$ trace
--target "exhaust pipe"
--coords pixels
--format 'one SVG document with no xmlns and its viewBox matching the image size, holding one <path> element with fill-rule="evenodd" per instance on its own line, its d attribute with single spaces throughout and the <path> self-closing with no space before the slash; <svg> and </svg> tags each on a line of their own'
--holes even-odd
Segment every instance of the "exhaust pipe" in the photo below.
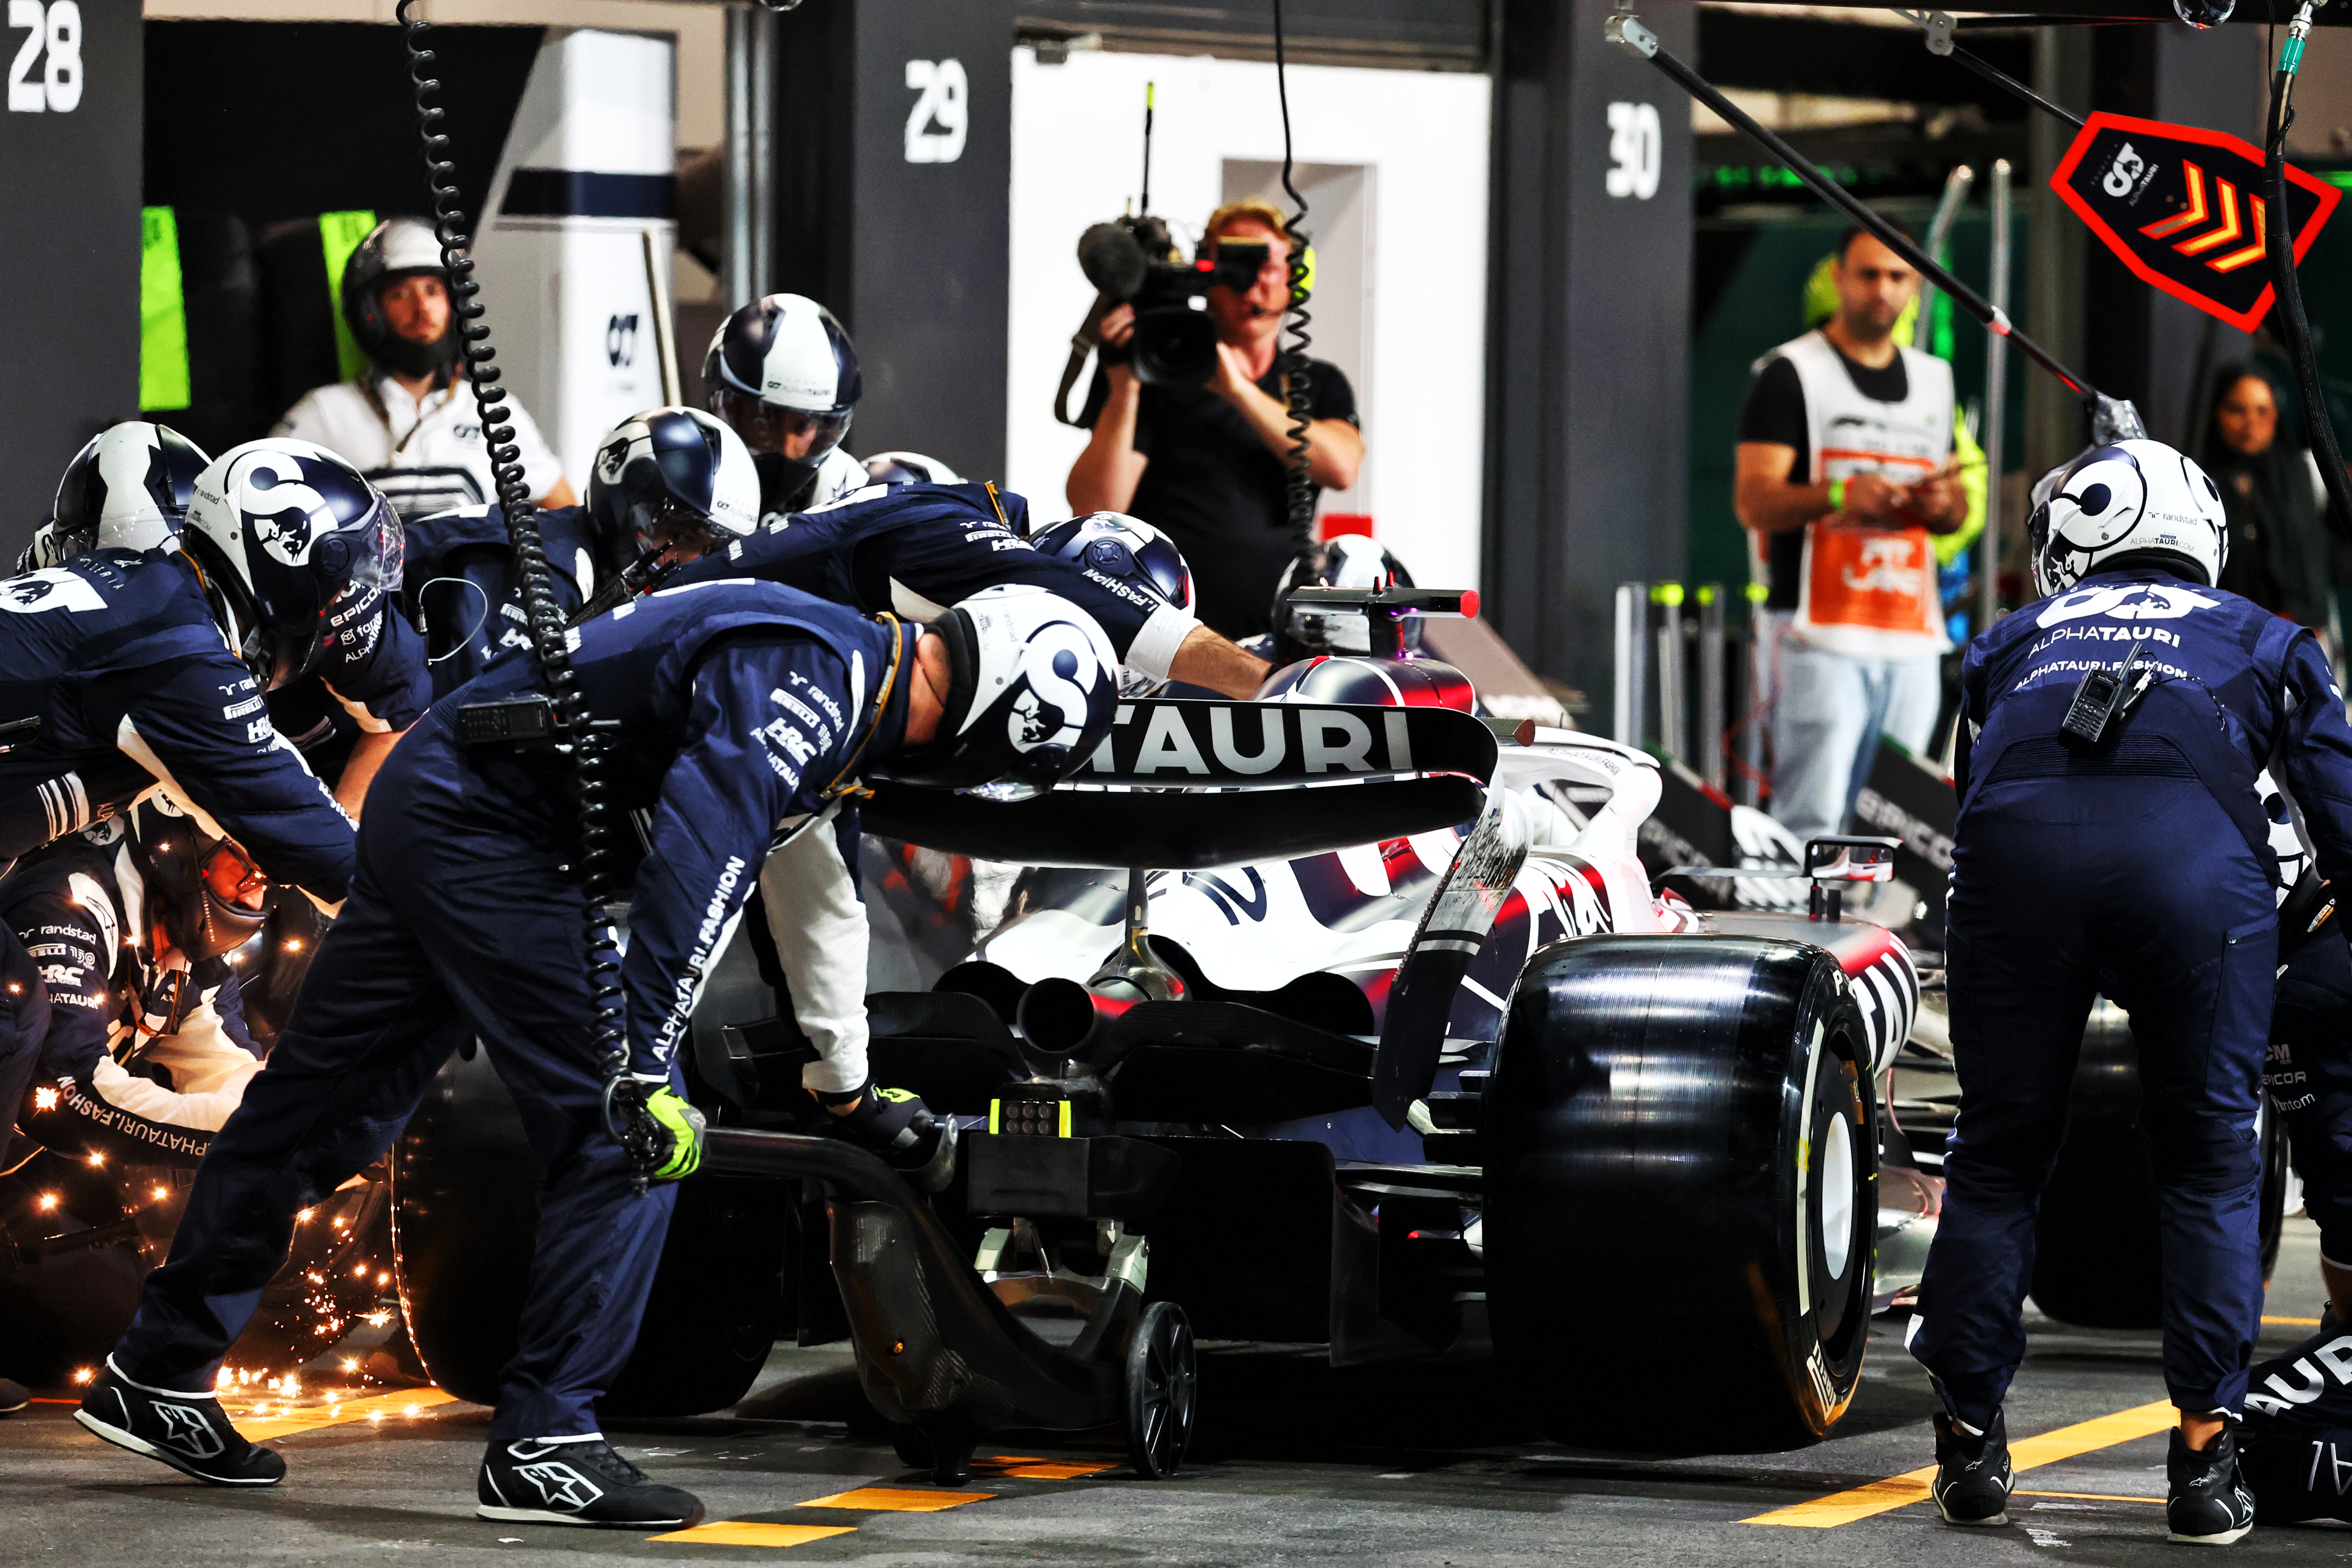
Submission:
<svg viewBox="0 0 2352 1568">
<path fill-rule="evenodd" d="M 1033 984 L 1022 995 L 1015 1008 L 1015 1023 L 1032 1047 L 1063 1058 L 1076 1057 L 1099 1041 L 1116 1020 L 1142 999 L 1139 995 L 1125 996 L 1091 989 L 1066 978 L 1051 977 Z M 1133 989 L 1119 983 L 1112 983 L 1123 991 Z"/>
</svg>

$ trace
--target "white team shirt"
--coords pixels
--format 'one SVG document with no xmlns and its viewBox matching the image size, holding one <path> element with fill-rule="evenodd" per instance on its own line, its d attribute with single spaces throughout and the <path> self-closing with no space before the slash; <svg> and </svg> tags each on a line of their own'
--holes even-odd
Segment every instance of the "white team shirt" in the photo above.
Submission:
<svg viewBox="0 0 2352 1568">
<path fill-rule="evenodd" d="M 388 374 L 373 370 L 359 378 L 313 388 L 287 411 L 271 433 L 312 441 L 350 461 L 378 486 L 404 519 L 495 500 L 495 483 L 471 388 L 461 379 L 415 400 Z M 531 497 L 544 496 L 564 476 L 559 460 L 525 409 L 510 394 L 506 405 Z"/>
</svg>

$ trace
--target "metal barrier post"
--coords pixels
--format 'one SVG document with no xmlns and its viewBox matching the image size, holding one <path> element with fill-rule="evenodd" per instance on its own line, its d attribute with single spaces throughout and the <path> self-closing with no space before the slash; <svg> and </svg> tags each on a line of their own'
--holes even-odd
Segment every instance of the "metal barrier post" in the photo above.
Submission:
<svg viewBox="0 0 2352 1568">
<path fill-rule="evenodd" d="M 1986 506 L 1984 529 L 1979 540 L 1979 609 L 1971 631 L 1979 634 L 1990 628 L 1998 616 L 1998 574 L 2001 518 L 2007 336 L 1997 333 L 1988 336 L 1986 351 L 1986 430 L 1981 443 L 1986 463 Z M 2010 296 L 2011 214 L 2011 166 L 2007 160 L 1996 160 L 1992 166 L 1990 192 L 1991 213 L 1990 265 L 1988 297 L 1997 310 L 2006 311 Z"/>
<path fill-rule="evenodd" d="M 1726 649 L 1724 592 L 1722 584 L 1709 584 L 1697 588 L 1698 730 L 1697 738 L 1699 770 L 1708 784 L 1721 790 L 1726 779 L 1725 750 L 1726 710 L 1725 669 Z"/>
<path fill-rule="evenodd" d="M 1656 632 L 1659 710 L 1658 733 L 1660 748 L 1674 758 L 1686 760 L 1685 650 L 1684 638 L 1683 586 L 1677 583 L 1662 583 L 1651 588 L 1651 601 L 1658 609 Z"/>
<path fill-rule="evenodd" d="M 1643 742 L 1643 717 L 1647 700 L 1648 584 L 1637 582 L 1622 584 L 1616 590 L 1614 636 L 1612 737 L 1618 743 L 1639 747 Z"/>
</svg>

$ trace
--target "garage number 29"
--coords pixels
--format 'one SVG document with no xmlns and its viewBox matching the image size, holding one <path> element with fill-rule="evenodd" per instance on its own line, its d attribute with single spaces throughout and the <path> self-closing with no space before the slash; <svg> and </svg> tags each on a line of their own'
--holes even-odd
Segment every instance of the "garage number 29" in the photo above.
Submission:
<svg viewBox="0 0 2352 1568">
<path fill-rule="evenodd" d="M 7 108 L 10 112 L 72 112 L 82 98 L 84 78 L 81 50 L 83 26 L 79 0 L 55 0 L 45 6 L 40 0 L 8 0 L 6 16 L 7 28 L 28 33 L 16 52 L 8 74 Z"/>
<path fill-rule="evenodd" d="M 939 60 L 911 59 L 906 62 L 905 87 L 919 93 L 904 124 L 904 161 L 912 163 L 951 163 L 961 158 L 968 132 L 968 76 L 960 60 L 950 58 Z"/>
</svg>

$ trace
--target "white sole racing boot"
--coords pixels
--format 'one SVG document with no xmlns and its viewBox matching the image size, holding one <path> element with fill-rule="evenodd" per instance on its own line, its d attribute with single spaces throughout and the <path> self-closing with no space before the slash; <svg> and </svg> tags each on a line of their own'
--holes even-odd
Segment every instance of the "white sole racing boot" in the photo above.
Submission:
<svg viewBox="0 0 2352 1568">
<path fill-rule="evenodd" d="M 255 1446 L 239 1436 L 212 1393 L 184 1393 L 151 1388 L 131 1382 L 120 1373 L 110 1357 L 76 1412 L 77 1421 L 103 1440 L 216 1486 L 272 1486 L 283 1478 L 287 1466 L 278 1451 Z"/>
<path fill-rule="evenodd" d="M 1985 1527 L 2007 1525 L 2006 1505 L 2014 1479 L 2005 1436 L 2005 1415 L 1997 1412 L 1988 1431 L 1971 1434 L 1948 1414 L 1938 1411 L 1934 1416 L 1938 1469 L 1931 1490 L 1946 1522 L 1956 1526 Z"/>
<path fill-rule="evenodd" d="M 699 1522 L 706 1513 L 698 1498 L 680 1489 L 653 1484 L 642 1471 L 614 1450 L 599 1433 L 578 1436 L 522 1439 L 488 1447 L 478 1476 L 477 1517 L 499 1522 L 616 1529 L 684 1529 Z"/>
<path fill-rule="evenodd" d="M 2185 1436 L 2177 1426 L 2171 1435 L 2168 1465 L 2169 1487 L 2168 1508 L 2168 1541 L 2179 1543 L 2218 1546 L 2234 1543 L 2252 1529 L 2256 1509 L 2255 1499 L 2245 1485 L 2241 1469 L 2235 1427 L 2226 1426 L 2219 1436 L 2202 1452 L 2189 1449 Z"/>
</svg>

